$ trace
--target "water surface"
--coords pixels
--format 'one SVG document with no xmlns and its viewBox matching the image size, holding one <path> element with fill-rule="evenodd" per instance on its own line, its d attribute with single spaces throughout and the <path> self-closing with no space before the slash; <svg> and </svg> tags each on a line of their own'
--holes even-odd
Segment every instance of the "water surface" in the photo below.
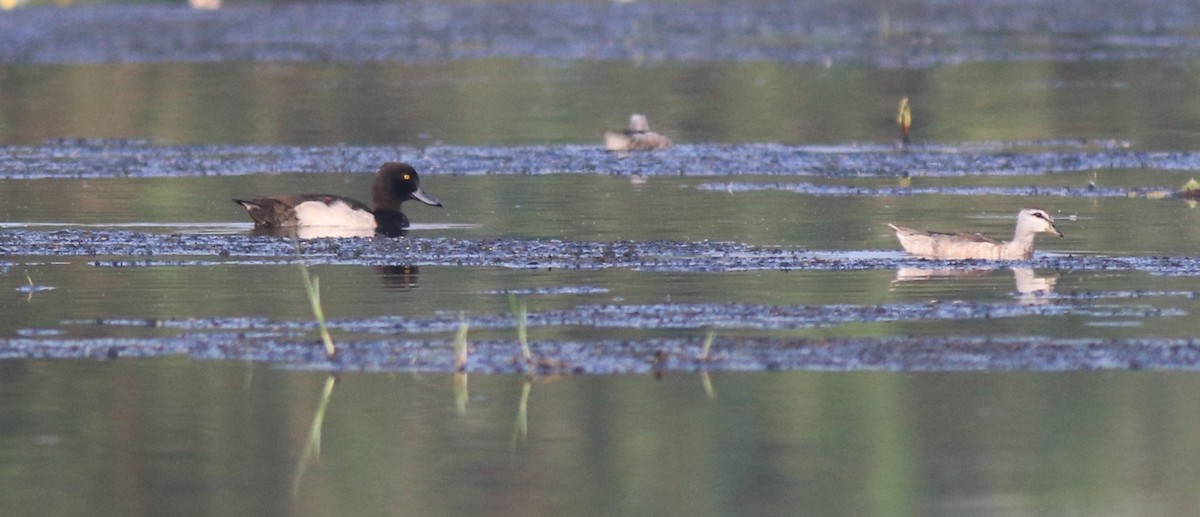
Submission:
<svg viewBox="0 0 1200 517">
<path fill-rule="evenodd" d="M 436 516 L 518 511 L 560 514 L 659 514 L 794 513 L 839 514 L 1086 513 L 1099 515 L 1185 513 L 1194 505 L 1193 430 L 1200 410 L 1187 394 L 1197 390 L 1195 375 L 1159 373 L 975 374 L 818 373 L 685 375 L 554 379 L 524 387 L 520 377 L 474 375 L 460 384 L 447 375 L 345 375 L 332 387 L 320 426 L 319 453 L 313 449 L 313 426 L 326 381 L 324 375 L 281 371 L 251 365 L 166 359 L 145 361 L 4 362 L 1 411 L 5 485 L 29 487 L 0 494 L 0 506 L 7 514 L 254 513 L 313 515 L 373 513 L 388 508 Z"/>
<path fill-rule="evenodd" d="M 1192 102 L 1198 85 L 1190 61 L 1156 60 L 1046 64 L 1042 62 L 983 62 L 916 70 L 788 65 L 766 62 L 632 64 L 623 62 L 546 62 L 500 59 L 411 64 L 385 63 L 196 63 L 60 65 L 10 64 L 0 66 L 0 136 L 9 146 L 65 137 L 146 138 L 169 143 L 271 144 L 326 145 L 340 143 L 426 146 L 439 143 L 462 145 L 599 144 L 604 129 L 624 127 L 631 112 L 645 113 L 653 127 L 684 143 L 776 143 L 803 144 L 891 143 L 900 137 L 892 120 L 901 96 L 913 100 L 915 142 L 1032 141 L 1047 139 L 1091 139 L 1129 141 L 1138 148 L 1181 151 L 1197 148 L 1186 128 L 1198 116 Z"/>
<path fill-rule="evenodd" d="M 1047 23 L 1056 36 L 1035 36 L 1025 16 L 983 16 L 985 53 L 914 25 L 971 9 L 880 11 L 873 5 L 848 32 L 864 48 L 798 53 L 787 59 L 764 57 L 755 45 L 783 33 L 759 31 L 731 56 L 573 59 L 574 54 L 467 54 L 501 47 L 442 47 L 452 30 L 430 41 L 443 58 L 317 61 L 290 42 L 235 61 L 85 59 L 58 46 L 6 58 L 0 71 L 0 341 L 5 345 L 0 378 L 0 514 L 354 514 L 396 510 L 424 514 L 948 514 L 979 513 L 1182 514 L 1195 507 L 1195 373 L 1133 368 L 1194 369 L 1199 211 L 1186 201 L 1143 195 L 1177 188 L 1200 170 L 1194 135 L 1197 90 L 1185 8 L 1163 11 L 1155 4 L 1133 17 L 1102 26 L 1121 30 L 1098 49 L 1086 28 L 1121 9 L 1079 11 L 1079 24 Z M 287 240 L 250 236 L 249 221 L 230 197 L 319 191 L 365 198 L 378 162 L 414 161 L 446 208 L 411 207 L 414 228 L 398 248 L 504 250 L 493 265 L 354 254 L 389 249 L 377 241 L 348 239 L 305 243 L 335 338 L 387 373 L 342 372 L 323 403 L 327 374 L 288 367 L 343 369 L 320 358 L 311 313 Z M 916 264 L 904 258 L 885 224 L 1008 235 L 1017 209 L 1029 203 L 1050 209 L 1067 238 L 1038 240 L 1039 259 L 1024 264 Z M 647 374 L 562 376 L 480 375 L 478 371 L 521 371 L 509 291 L 529 308 L 529 336 L 538 352 L 576 347 L 572 360 Z M 598 151 L 602 130 L 621 126 L 634 111 L 685 146 L 649 157 L 608 156 Z M 658 247 L 700 255 L 683 268 L 646 268 L 614 251 Z M 450 375 L 450 341 L 465 319 L 475 355 L 468 384 Z M 1013 195 L 1031 187 L 1088 188 L 1134 190 L 1135 197 Z M 548 249 L 596 251 L 578 268 L 546 266 L 528 254 Z M 914 143 L 902 149 L 893 119 L 901 96 L 914 102 Z M 800 253 L 823 267 L 736 267 L 773 254 Z M 830 353 L 865 350 L 837 364 L 759 360 L 761 356 Z M 830 195 L 823 189 L 900 187 L 905 176 L 925 193 Z M 806 370 L 823 369 L 1025 369 L 1038 371 L 928 373 Z M 925 362 L 888 362 L 887 350 L 930 352 Z M 1033 362 L 986 362 L 1013 349 L 1034 356 Z M 801 369 L 777 374 L 681 371 Z M 711 334 L 714 361 L 696 358 Z M 140 251 L 88 254 L 87 246 Z"/>
</svg>

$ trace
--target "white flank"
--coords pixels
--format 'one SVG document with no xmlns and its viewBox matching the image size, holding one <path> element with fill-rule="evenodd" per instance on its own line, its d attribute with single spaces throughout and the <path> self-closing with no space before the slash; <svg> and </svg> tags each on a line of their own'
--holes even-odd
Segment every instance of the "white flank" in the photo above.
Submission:
<svg viewBox="0 0 1200 517">
<path fill-rule="evenodd" d="M 306 201 L 295 206 L 294 210 L 300 226 L 336 227 L 349 228 L 374 229 L 377 225 L 374 217 L 371 213 L 361 210 L 356 210 L 340 200 L 328 205 L 318 201 Z"/>
</svg>

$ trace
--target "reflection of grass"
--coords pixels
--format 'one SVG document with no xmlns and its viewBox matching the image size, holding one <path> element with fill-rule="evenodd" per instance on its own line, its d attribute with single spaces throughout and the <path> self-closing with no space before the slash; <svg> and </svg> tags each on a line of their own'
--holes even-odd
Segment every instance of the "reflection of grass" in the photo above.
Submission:
<svg viewBox="0 0 1200 517">
<path fill-rule="evenodd" d="M 306 289 L 306 293 L 310 302 L 314 316 L 317 322 L 326 353 L 328 358 L 332 358 L 338 353 L 329 333 L 322 307 L 320 301 L 319 278 L 314 276 L 310 276 L 306 266 L 301 257 L 301 248 L 298 240 L 293 240 L 302 276 Z"/>
<path fill-rule="evenodd" d="M 465 369 L 468 358 L 468 350 L 467 335 L 469 325 L 464 315 L 460 311 L 460 326 L 456 333 L 453 345 L 455 360 L 455 371 L 453 379 L 454 392 L 457 412 L 461 415 L 466 413 L 466 408 L 469 397 L 467 378 Z"/>
<path fill-rule="evenodd" d="M 334 375 L 328 375 L 326 379 L 321 398 L 311 424 L 308 440 L 299 460 L 292 485 L 292 493 L 294 497 L 298 492 L 300 482 L 311 460 L 320 456 L 321 436 L 324 416 L 336 381 Z"/>
<path fill-rule="evenodd" d="M 527 411 L 529 395 L 530 395 L 532 382 L 528 378 L 524 381 L 516 418 L 511 438 L 511 446 L 515 449 L 519 440 L 525 438 L 528 433 L 528 428 Z"/>
<path fill-rule="evenodd" d="M 463 416 L 466 412 L 469 399 L 468 380 L 467 374 L 463 372 L 457 372 L 453 374 L 453 388 L 455 399 L 457 413 Z"/>
<path fill-rule="evenodd" d="M 523 358 L 527 361 L 532 361 L 532 356 L 527 339 L 527 307 L 524 301 L 519 302 L 515 293 L 509 293 L 508 297 L 510 308 L 516 320 L 518 339 L 522 349 Z"/>
<path fill-rule="evenodd" d="M 701 371 L 700 374 L 703 388 L 708 399 L 715 399 L 716 395 L 715 390 L 708 372 L 706 371 Z"/>
<path fill-rule="evenodd" d="M 699 356 L 699 360 L 703 362 L 708 362 L 711 358 L 711 353 L 712 345 L 715 339 L 715 329 L 710 328 L 706 334 Z M 701 366 L 700 374 L 703 387 L 706 395 L 710 400 L 716 398 L 715 390 L 708 373 L 706 366 Z"/>
</svg>

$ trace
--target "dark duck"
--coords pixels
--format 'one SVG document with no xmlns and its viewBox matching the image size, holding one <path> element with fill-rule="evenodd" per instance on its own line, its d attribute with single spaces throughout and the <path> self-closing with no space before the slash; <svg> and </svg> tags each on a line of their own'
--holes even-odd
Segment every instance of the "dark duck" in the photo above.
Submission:
<svg viewBox="0 0 1200 517">
<path fill-rule="evenodd" d="M 327 194 L 286 195 L 234 201 L 245 208 L 259 229 L 293 229 L 307 227 L 320 227 L 372 231 L 389 236 L 400 235 L 409 225 L 409 221 L 401 209 L 402 202 L 416 200 L 432 206 L 442 207 L 441 201 L 425 193 L 420 187 L 418 174 L 412 166 L 406 163 L 389 162 L 384 164 L 378 172 L 372 188 L 372 203 L 370 207 L 354 199 Z"/>
</svg>

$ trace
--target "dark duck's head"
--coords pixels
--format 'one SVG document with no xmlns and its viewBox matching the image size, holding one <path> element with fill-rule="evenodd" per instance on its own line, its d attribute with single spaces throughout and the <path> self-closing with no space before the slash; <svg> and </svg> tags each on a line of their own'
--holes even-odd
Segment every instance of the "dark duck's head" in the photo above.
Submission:
<svg viewBox="0 0 1200 517">
<path fill-rule="evenodd" d="M 372 209 L 379 227 L 383 229 L 390 227 L 408 227 L 408 222 L 401 210 L 401 205 L 404 201 L 416 200 L 429 205 L 439 207 L 443 206 L 440 200 L 424 192 L 420 187 L 419 176 L 413 167 L 406 163 L 390 162 L 384 164 L 379 171 L 372 189 Z"/>
</svg>

